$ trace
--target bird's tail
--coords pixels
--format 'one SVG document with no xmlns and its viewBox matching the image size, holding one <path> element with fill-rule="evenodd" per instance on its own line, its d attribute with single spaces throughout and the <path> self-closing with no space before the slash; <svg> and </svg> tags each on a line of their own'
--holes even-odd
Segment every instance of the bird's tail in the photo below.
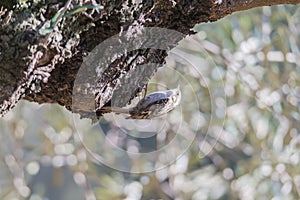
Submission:
<svg viewBox="0 0 300 200">
<path fill-rule="evenodd" d="M 102 107 L 100 110 L 101 112 L 108 113 L 112 112 L 117 113 L 131 114 L 130 113 L 131 108 L 127 108 L 113 107 Z"/>
</svg>

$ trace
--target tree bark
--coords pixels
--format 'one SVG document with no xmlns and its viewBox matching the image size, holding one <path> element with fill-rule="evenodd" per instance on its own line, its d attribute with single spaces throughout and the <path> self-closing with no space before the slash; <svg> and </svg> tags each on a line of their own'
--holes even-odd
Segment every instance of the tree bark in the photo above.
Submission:
<svg viewBox="0 0 300 200">
<path fill-rule="evenodd" d="M 265 1 L 257 0 L 174 0 L 139 1 L 103 0 L 98 3 L 94 0 L 89 2 L 81 0 L 66 1 L 59 3 L 48 3 L 28 1 L 21 3 L 7 0 L 0 2 L 0 25 L 0 116 L 12 109 L 21 98 L 40 103 L 58 103 L 71 111 L 80 113 L 82 117 L 94 118 L 94 113 L 97 109 L 110 104 L 114 94 L 118 100 L 116 106 L 124 106 L 141 91 L 144 86 L 153 75 L 159 66 L 155 66 L 146 70 L 142 70 L 136 66 L 152 62 L 162 64 L 167 54 L 166 50 L 141 49 L 125 53 L 117 58 L 108 58 L 109 65 L 100 70 L 100 75 L 93 77 L 95 85 L 81 84 L 77 96 L 83 95 L 83 99 L 89 98 L 87 107 L 86 101 L 78 101 L 74 107 L 74 82 L 85 57 L 99 44 L 112 36 L 132 31 L 133 35 L 147 27 L 160 27 L 179 31 L 183 34 L 173 39 L 174 45 L 187 34 L 191 34 L 191 28 L 198 23 L 215 21 L 235 12 L 250 9 L 256 7 L 284 4 L 299 4 L 300 0 L 269 0 Z M 65 8 L 64 12 L 69 13 L 76 8 L 76 5 L 85 6 L 90 5 L 92 9 L 82 11 L 59 18 L 48 34 L 42 32 L 51 26 L 50 22 L 61 8 Z M 125 92 L 130 94 L 128 98 L 122 98 Z M 173 44 L 166 44 L 166 48 L 171 49 Z M 86 96 L 82 91 L 93 95 Z M 100 3 L 103 7 L 97 7 Z M 101 111 L 96 114 L 101 115 Z"/>
</svg>

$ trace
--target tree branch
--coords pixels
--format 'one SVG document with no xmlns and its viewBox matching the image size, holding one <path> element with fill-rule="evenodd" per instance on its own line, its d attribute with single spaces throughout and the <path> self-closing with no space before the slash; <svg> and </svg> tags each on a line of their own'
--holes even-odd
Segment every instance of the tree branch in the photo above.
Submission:
<svg viewBox="0 0 300 200">
<path fill-rule="evenodd" d="M 264 6 L 283 4 L 299 4 L 300 0 L 270 0 L 266 1 L 254 0 L 213 0 L 209 1 L 189 0 L 169 0 L 143 1 L 137 5 L 130 0 L 126 1 L 115 0 L 117 1 L 101 1 L 104 7 L 101 11 L 97 10 L 84 11 L 61 19 L 51 34 L 44 34 L 40 31 L 46 29 L 53 17 L 64 4 L 58 3 L 48 4 L 29 2 L 12 5 L 14 1 L 5 1 L 0 3 L 0 7 L 5 6 L 0 11 L 0 91 L 0 115 L 5 115 L 21 98 L 40 103 L 58 103 L 72 111 L 80 112 L 82 116 L 92 118 L 90 114 L 82 114 L 93 112 L 85 109 L 84 104 L 79 104 L 77 108 L 72 107 L 73 88 L 77 73 L 85 57 L 99 44 L 109 38 L 122 32 L 130 32 L 134 35 L 145 27 L 158 27 L 176 30 L 184 34 L 191 33 L 190 29 L 198 23 L 216 21 L 234 12 Z M 124 91 L 131 93 L 130 98 L 121 99 L 117 104 L 124 106 L 135 96 L 153 75 L 157 69 L 156 66 L 146 73 L 135 66 L 152 61 L 162 65 L 167 52 L 145 49 L 123 55 L 104 70 L 102 75 L 96 78 L 96 87 L 86 87 L 85 91 L 89 91 L 95 95 L 90 102 L 97 108 L 109 103 L 115 94 L 122 95 Z M 80 0 L 73 0 L 71 7 L 77 5 L 84 6 L 86 1 Z M 173 39 L 175 44 L 183 37 Z M 122 72 L 129 75 L 122 77 Z M 91 0 L 90 5 L 95 2 Z"/>
</svg>

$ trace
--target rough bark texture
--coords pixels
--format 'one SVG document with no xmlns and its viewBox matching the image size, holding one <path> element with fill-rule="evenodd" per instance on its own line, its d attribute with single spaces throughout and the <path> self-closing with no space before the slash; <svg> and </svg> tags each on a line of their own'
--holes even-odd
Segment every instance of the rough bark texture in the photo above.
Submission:
<svg viewBox="0 0 300 200">
<path fill-rule="evenodd" d="M 21 98 L 40 103 L 57 103 L 74 112 L 80 112 L 83 117 L 93 118 L 91 113 L 106 104 L 110 104 L 113 95 L 123 96 L 122 91 L 131 94 L 129 98 L 119 98 L 118 106 L 124 106 L 139 92 L 155 72 L 157 67 L 152 68 L 145 71 L 135 67 L 149 62 L 163 63 L 168 52 L 148 49 L 125 53 L 116 59 L 101 72 L 100 77 L 90 77 L 96 79 L 95 85 L 82 84 L 77 93 L 84 91 L 94 94 L 93 98 L 89 101 L 95 109 L 86 108 L 86 102 L 80 102 L 72 107 L 73 87 L 76 76 L 84 58 L 101 42 L 121 32 L 132 30 L 134 34 L 146 27 L 158 27 L 176 30 L 184 34 L 189 34 L 192 27 L 198 23 L 215 21 L 234 12 L 257 7 L 282 4 L 299 4 L 300 0 L 264 0 L 178 0 L 134 1 L 130 0 L 124 1 L 118 0 L 86 1 L 82 0 L 64 1 L 45 1 L 18 3 L 18 1 L 5 1 L 0 2 L 0 51 L 0 115 L 3 115 L 13 107 Z M 53 31 L 45 34 L 41 31 L 48 27 L 50 21 L 61 8 L 65 7 L 66 11 L 70 11 L 76 5 L 99 5 L 104 5 L 101 9 L 92 9 L 76 13 L 58 20 Z M 182 38 L 174 38 L 175 44 Z"/>
</svg>

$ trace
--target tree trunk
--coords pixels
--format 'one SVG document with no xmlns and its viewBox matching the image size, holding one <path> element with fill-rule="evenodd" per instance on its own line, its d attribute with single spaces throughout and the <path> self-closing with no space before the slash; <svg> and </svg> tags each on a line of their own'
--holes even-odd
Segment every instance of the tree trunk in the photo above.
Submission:
<svg viewBox="0 0 300 200">
<path fill-rule="evenodd" d="M 191 34 L 191 28 L 198 23 L 215 21 L 234 12 L 257 7 L 284 4 L 299 4 L 300 0 L 208 0 L 175 0 L 137 1 L 103 0 L 98 3 L 94 0 L 87 1 L 77 0 L 44 4 L 44 1 L 19 3 L 15 1 L 4 0 L 0 4 L 0 25 L 0 115 L 4 115 L 21 99 L 42 103 L 57 103 L 66 107 L 69 111 L 80 113 L 82 117 L 95 118 L 95 111 L 105 105 L 110 105 L 115 98 L 114 106 L 124 106 L 141 91 L 144 86 L 154 74 L 160 65 L 142 68 L 138 67 L 148 63 L 163 64 L 168 51 L 182 39 L 185 34 Z M 89 53 L 106 40 L 116 43 L 107 44 L 104 49 L 98 49 L 96 53 Z M 144 48 L 134 48 L 130 51 L 126 51 L 126 47 L 133 41 L 140 41 L 136 45 Z M 138 37 L 152 31 L 161 33 L 152 35 L 145 41 Z M 173 31 L 160 32 L 164 29 L 148 29 L 144 27 L 158 27 L 181 32 L 175 35 Z M 112 53 L 108 50 L 121 47 L 125 51 Z M 146 43 L 152 44 L 153 42 L 162 46 L 153 48 Z M 88 67 L 93 63 L 99 63 L 94 67 Z M 117 40 L 110 40 L 113 36 L 117 36 Z M 102 55 L 100 65 L 98 55 Z M 81 69 L 88 70 L 79 73 Z M 101 116 L 101 111 L 96 113 Z"/>
</svg>

